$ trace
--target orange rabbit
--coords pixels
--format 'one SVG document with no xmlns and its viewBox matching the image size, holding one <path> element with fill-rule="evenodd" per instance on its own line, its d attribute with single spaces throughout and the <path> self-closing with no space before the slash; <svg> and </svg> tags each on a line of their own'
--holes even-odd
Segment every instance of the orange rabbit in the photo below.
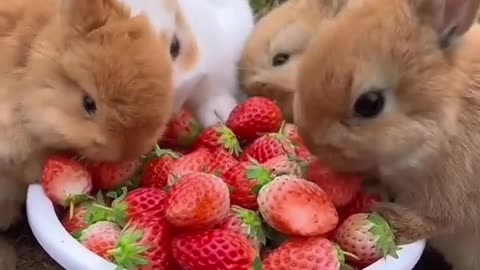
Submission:
<svg viewBox="0 0 480 270">
<path fill-rule="evenodd" d="M 295 89 L 298 63 L 316 28 L 320 26 L 324 20 L 331 18 L 336 14 L 337 10 L 346 0 L 331 0 L 327 1 L 309 0 L 289 0 L 274 9 L 261 18 L 257 23 L 254 30 L 246 44 L 240 64 L 239 72 L 241 88 L 248 96 L 264 96 L 275 100 L 280 107 L 285 118 L 289 121 L 293 120 L 292 102 Z"/>
<path fill-rule="evenodd" d="M 374 209 L 390 222 L 400 243 L 407 243 L 424 238 L 431 239 L 430 243 L 444 254 L 455 270 L 480 270 L 480 207 L 480 61 L 480 28 L 475 22 L 480 0 L 370 0 L 349 2 L 331 22 L 322 26 L 302 59 L 299 70 L 298 91 L 294 99 L 295 120 L 308 148 L 329 166 L 340 171 L 378 171 L 382 181 L 395 195 L 396 203 L 383 203 Z"/>
<path fill-rule="evenodd" d="M 147 19 L 142 16 L 132 17 L 129 10 L 116 0 L 43 0 L 12 0 L 0 2 L 0 127 L 2 131 L 0 138 L 0 204 L 1 213 L 0 230 L 6 230 L 20 218 L 21 206 L 24 202 L 26 185 L 39 180 L 45 156 L 55 151 L 72 150 L 90 159 L 115 161 L 137 158 L 150 150 L 163 131 L 172 111 L 172 69 L 169 37 L 152 29 Z M 0 244 L 0 269 L 5 270 L 15 269 L 15 259 L 12 249 L 2 240 Z"/>
</svg>

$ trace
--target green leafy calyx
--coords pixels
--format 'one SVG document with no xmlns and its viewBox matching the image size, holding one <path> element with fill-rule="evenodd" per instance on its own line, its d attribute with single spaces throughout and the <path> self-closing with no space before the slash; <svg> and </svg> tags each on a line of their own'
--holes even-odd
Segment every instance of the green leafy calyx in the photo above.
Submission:
<svg viewBox="0 0 480 270">
<path fill-rule="evenodd" d="M 260 216 L 254 211 L 235 206 L 233 206 L 232 209 L 235 212 L 242 222 L 246 226 L 249 237 L 254 240 L 258 240 L 262 245 L 266 245 L 266 236 Z"/>
<path fill-rule="evenodd" d="M 254 194 L 258 194 L 261 188 L 270 182 L 274 179 L 272 172 L 262 166 L 258 165 L 253 165 L 246 168 L 246 175 L 247 179 L 252 181 L 256 181 L 256 184 L 253 189 Z"/>
<path fill-rule="evenodd" d="M 136 227 L 126 226 L 122 232 L 116 248 L 108 252 L 113 257 L 117 265 L 116 270 L 131 269 L 139 269 L 140 266 L 148 265 L 149 261 L 145 258 L 145 254 L 148 250 L 150 248 L 139 243 L 143 237 L 143 233 L 135 228 Z"/>
<path fill-rule="evenodd" d="M 219 138 L 218 143 L 222 145 L 228 152 L 236 157 L 238 157 L 242 151 L 241 148 L 240 144 L 235 134 L 227 127 L 223 125 L 220 125 L 216 130 L 216 132 L 220 135 Z"/>
<path fill-rule="evenodd" d="M 373 234 L 377 239 L 376 248 L 385 256 L 390 256 L 394 258 L 398 258 L 397 252 L 400 248 L 397 245 L 395 241 L 395 236 L 390 226 L 386 220 L 379 215 L 375 213 L 370 213 L 367 218 L 371 225 L 369 232 Z"/>
</svg>

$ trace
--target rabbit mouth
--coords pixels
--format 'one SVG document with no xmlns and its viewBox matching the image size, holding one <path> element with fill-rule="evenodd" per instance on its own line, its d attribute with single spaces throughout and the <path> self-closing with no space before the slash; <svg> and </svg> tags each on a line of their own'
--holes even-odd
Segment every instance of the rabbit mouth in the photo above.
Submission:
<svg viewBox="0 0 480 270">
<path fill-rule="evenodd" d="M 347 173 L 362 173 L 373 170 L 376 166 L 374 161 L 365 156 L 358 155 L 353 155 L 353 153 L 344 149 L 340 147 L 323 145 L 321 146 L 314 146 L 310 148 L 311 153 L 317 157 L 323 163 L 331 169 L 338 172 Z"/>
</svg>

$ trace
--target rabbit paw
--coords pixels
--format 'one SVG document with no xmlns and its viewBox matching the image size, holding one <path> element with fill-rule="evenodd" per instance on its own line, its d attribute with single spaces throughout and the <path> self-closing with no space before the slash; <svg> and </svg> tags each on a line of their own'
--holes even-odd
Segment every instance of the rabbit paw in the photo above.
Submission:
<svg viewBox="0 0 480 270">
<path fill-rule="evenodd" d="M 227 120 L 231 112 L 237 104 L 237 102 L 233 96 L 219 96 L 213 97 L 200 106 L 198 108 L 196 112 L 197 117 L 203 127 L 208 127 L 218 123 L 225 123 Z"/>
<path fill-rule="evenodd" d="M 8 243 L 4 238 L 0 238 L 0 269 L 3 270 L 15 270 L 16 268 L 17 259 L 16 257 L 16 253 L 12 245 L 8 244 Z"/>
<path fill-rule="evenodd" d="M 428 237 L 430 233 L 433 229 L 424 219 L 417 215 L 412 211 L 397 204 L 393 203 L 381 203 L 375 205 L 372 210 L 372 211 L 377 213 L 384 218 L 385 218 L 392 228 L 395 234 L 397 244 L 402 245 L 411 243 Z"/>
</svg>

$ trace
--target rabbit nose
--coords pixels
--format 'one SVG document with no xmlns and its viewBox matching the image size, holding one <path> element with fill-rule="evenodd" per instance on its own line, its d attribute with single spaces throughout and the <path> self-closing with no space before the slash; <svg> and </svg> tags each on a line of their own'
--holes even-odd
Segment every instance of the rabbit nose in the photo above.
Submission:
<svg viewBox="0 0 480 270">
<path fill-rule="evenodd" d="M 267 83 L 263 82 L 256 82 L 257 87 L 260 88 L 266 88 L 267 87 Z"/>
</svg>

